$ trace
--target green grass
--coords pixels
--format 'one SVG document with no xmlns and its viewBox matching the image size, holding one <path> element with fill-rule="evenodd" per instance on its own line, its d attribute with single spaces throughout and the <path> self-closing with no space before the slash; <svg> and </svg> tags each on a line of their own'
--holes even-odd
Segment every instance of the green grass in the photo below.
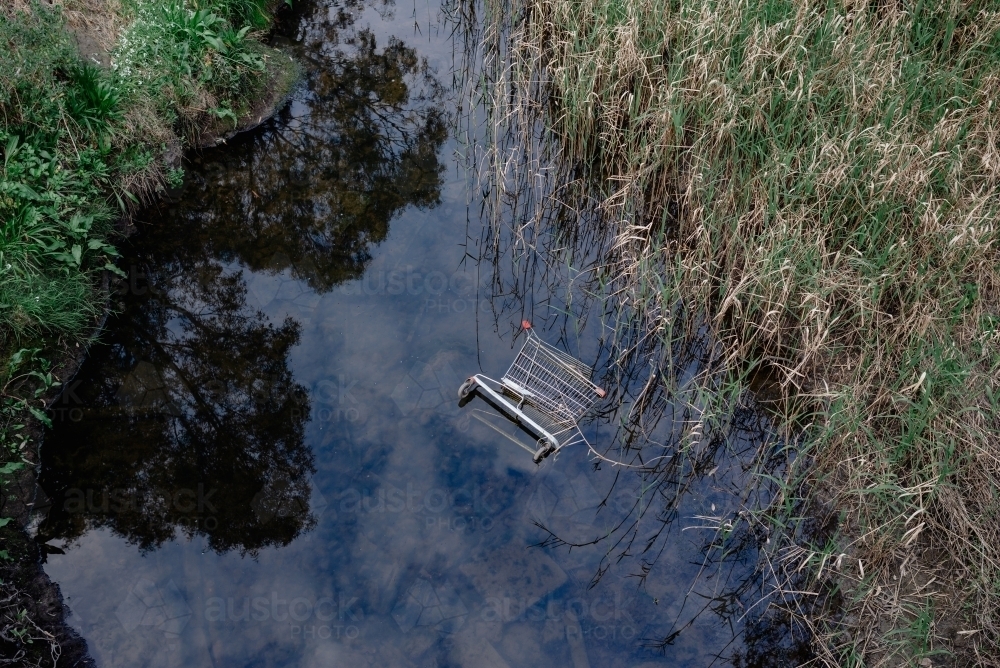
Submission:
<svg viewBox="0 0 1000 668">
<path fill-rule="evenodd" d="M 121 37 L 118 46 L 112 55 L 114 71 L 126 98 L 137 103 L 141 100 L 153 102 L 160 116 L 175 122 L 181 120 L 189 131 L 204 125 L 206 115 L 234 121 L 260 90 L 259 77 L 265 70 L 264 49 L 247 36 L 255 24 L 236 28 L 224 18 L 227 14 L 238 17 L 256 5 L 250 2 L 219 2 L 218 12 L 214 3 L 186 3 L 179 0 L 156 2 L 141 0 L 131 4 L 132 22 Z"/>
<path fill-rule="evenodd" d="M 113 211 L 106 199 L 111 184 L 113 157 L 106 138 L 112 124 L 120 114 L 116 98 L 100 71 L 79 62 L 56 14 L 40 10 L 29 16 L 23 13 L 0 25 L 0 41 L 12 46 L 0 55 L 0 109 L 6 122 L 0 129 L 0 225 L 0 268 L 5 278 L 0 284 L 0 346 L 5 358 L 18 348 L 46 336 L 79 338 L 95 311 L 92 272 L 105 266 L 116 253 L 107 243 Z"/>
<path fill-rule="evenodd" d="M 738 386 L 753 373 L 766 375 L 777 395 L 771 406 L 803 447 L 784 484 L 785 496 L 819 495 L 841 508 L 841 585 L 851 593 L 848 626 L 819 622 L 815 632 L 828 666 L 850 656 L 862 666 L 906 664 L 943 648 L 985 665 L 1000 652 L 1000 602 L 994 584 L 1000 577 L 1000 465 L 1000 389 L 998 213 L 1000 209 L 1000 119 L 994 94 L 1000 84 L 1000 13 L 989 3 L 766 2 L 639 0 L 517 0 L 512 4 L 486 2 L 485 93 L 496 154 L 488 158 L 495 184 L 503 184 L 512 135 L 526 136 L 541 122 L 553 143 L 556 162 L 571 162 L 601 202 L 603 233 L 610 237 L 600 284 L 629 322 L 642 318 L 648 331 L 668 331 L 679 307 L 691 324 L 709 323 L 729 381 Z M 778 527 L 796 523 L 783 515 L 804 500 L 779 497 L 759 514 Z M 933 577 L 935 604 L 917 613 L 908 595 L 923 600 Z M 928 636 L 910 633 L 921 614 L 933 617 Z M 976 631 L 958 637 L 941 629 Z"/>
</svg>

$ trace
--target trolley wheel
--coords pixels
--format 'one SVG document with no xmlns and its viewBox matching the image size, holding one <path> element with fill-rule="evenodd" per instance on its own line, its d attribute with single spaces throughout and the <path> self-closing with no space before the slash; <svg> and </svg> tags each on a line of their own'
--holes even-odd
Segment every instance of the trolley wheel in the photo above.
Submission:
<svg viewBox="0 0 1000 668">
<path fill-rule="evenodd" d="M 467 399 L 474 392 L 477 385 L 475 378 L 469 378 L 461 385 L 458 391 L 458 398 L 461 400 Z"/>
<path fill-rule="evenodd" d="M 543 439 L 539 439 L 539 447 L 533 456 L 533 460 L 535 464 L 539 464 L 542 460 L 546 458 L 557 449 Z"/>
</svg>

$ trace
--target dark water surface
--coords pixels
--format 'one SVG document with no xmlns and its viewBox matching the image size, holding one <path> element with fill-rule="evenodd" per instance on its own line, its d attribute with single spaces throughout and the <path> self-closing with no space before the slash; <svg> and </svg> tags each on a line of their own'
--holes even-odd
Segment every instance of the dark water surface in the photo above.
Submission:
<svg viewBox="0 0 1000 668">
<path fill-rule="evenodd" d="M 192 160 L 183 192 L 145 215 L 122 260 L 130 276 L 102 340 L 53 414 L 57 426 L 44 445 L 41 484 L 52 505 L 38 519 L 38 538 L 55 547 L 45 570 L 61 587 L 78 628 L 100 666 L 705 666 L 736 651 L 746 590 L 727 594 L 753 564 L 738 559 L 716 564 L 707 559 L 701 516 L 723 516 L 734 504 L 724 488 L 740 484 L 725 464 L 690 487 L 667 518 L 650 513 L 625 546 L 616 531 L 637 507 L 661 502 L 651 491 L 608 465 L 596 471 L 584 448 L 569 449 L 539 465 L 487 423 L 490 409 L 481 402 L 459 409 L 455 393 L 463 378 L 479 370 L 498 377 L 511 361 L 515 314 L 495 320 L 475 257 L 480 210 L 450 131 L 456 111 L 451 30 L 439 6 L 300 2 L 279 31 L 306 68 L 306 79 L 286 111 L 252 134 Z M 600 358 L 597 323 L 562 341 L 588 362 Z M 588 426 L 591 440 L 606 438 L 608 427 Z"/>
</svg>

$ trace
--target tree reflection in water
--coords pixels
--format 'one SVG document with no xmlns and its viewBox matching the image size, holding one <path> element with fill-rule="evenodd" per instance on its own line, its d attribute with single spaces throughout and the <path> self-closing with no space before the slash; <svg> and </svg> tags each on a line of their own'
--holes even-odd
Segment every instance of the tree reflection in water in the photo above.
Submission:
<svg viewBox="0 0 1000 668">
<path fill-rule="evenodd" d="M 124 262 L 132 270 L 120 293 L 120 311 L 54 412 L 56 425 L 45 444 L 40 482 L 52 502 L 39 530 L 39 540 L 74 540 L 93 527 L 108 527 L 145 550 L 154 549 L 177 534 L 204 536 L 212 550 L 254 553 L 267 546 L 286 545 L 313 522 L 308 506 L 313 456 L 303 440 L 310 400 L 288 369 L 288 354 L 299 338 L 298 324 L 289 318 L 277 325 L 247 305 L 248 288 L 240 267 L 271 273 L 286 271 L 319 292 L 362 274 L 372 245 L 385 240 L 392 218 L 406 206 L 429 207 L 438 203 L 442 169 L 436 157 L 447 131 L 441 103 L 442 87 L 412 49 L 393 39 L 381 49 L 370 31 L 352 31 L 352 14 L 317 4 L 300 9 L 297 57 L 305 66 L 304 81 L 287 109 L 260 131 L 202 157 L 179 198 L 167 209 L 149 213 Z"/>
</svg>

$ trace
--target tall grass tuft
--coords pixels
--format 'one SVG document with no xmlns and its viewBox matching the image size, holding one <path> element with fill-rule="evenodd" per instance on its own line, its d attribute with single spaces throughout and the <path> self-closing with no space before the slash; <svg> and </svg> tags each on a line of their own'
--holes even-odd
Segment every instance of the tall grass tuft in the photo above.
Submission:
<svg viewBox="0 0 1000 668">
<path fill-rule="evenodd" d="M 775 526 L 790 526 L 785 509 L 801 507 L 803 493 L 824 499 L 841 510 L 841 534 L 832 559 L 845 592 L 844 610 L 815 624 L 816 647 L 826 665 L 899 665 L 954 651 L 967 664 L 990 665 L 1000 653 L 1000 290 L 997 214 L 1000 207 L 1000 122 L 995 93 L 1000 87 L 1000 9 L 982 0 L 946 4 L 811 0 L 770 0 L 766 2 L 646 0 L 486 0 L 481 94 L 485 96 L 494 151 L 484 159 L 497 209 L 507 206 L 512 182 L 550 174 L 512 158 L 548 142 L 568 181 L 553 186 L 562 206 L 567 188 L 589 188 L 599 200 L 604 263 L 594 280 L 621 308 L 641 314 L 646 332 L 669 332 L 677 309 L 708 325 L 732 380 L 766 379 L 774 409 L 802 447 L 783 490 L 762 515 Z M 528 207 L 515 223 L 527 241 L 552 232 Z M 823 550 L 788 553 L 809 559 Z"/>
<path fill-rule="evenodd" d="M 91 63 L 82 62 L 72 67 L 70 77 L 73 85 L 67 90 L 66 103 L 66 110 L 72 118 L 94 135 L 109 131 L 112 123 L 121 120 L 120 96 L 118 91 L 99 68 Z"/>
</svg>

